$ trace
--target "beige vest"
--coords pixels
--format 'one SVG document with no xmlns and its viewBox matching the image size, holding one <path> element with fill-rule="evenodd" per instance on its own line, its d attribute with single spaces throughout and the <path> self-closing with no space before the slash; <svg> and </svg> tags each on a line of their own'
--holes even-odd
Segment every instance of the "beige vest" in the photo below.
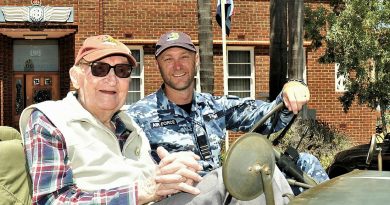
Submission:
<svg viewBox="0 0 390 205">
<path fill-rule="evenodd" d="M 109 189 L 121 186 L 133 186 L 136 181 L 138 184 L 138 188 L 147 191 L 154 191 L 155 187 L 154 179 L 155 173 L 155 165 L 150 155 L 150 147 L 149 142 L 141 128 L 134 123 L 125 113 L 120 112 L 119 116 L 128 129 L 132 131 L 125 144 L 121 153 L 119 144 L 115 135 L 98 120 L 87 111 L 81 105 L 74 96 L 70 91 L 65 99 L 57 101 L 48 101 L 29 106 L 23 112 L 20 119 L 20 129 L 23 136 L 32 111 L 36 108 L 43 112 L 54 125 L 60 130 L 64 137 L 66 142 L 67 152 L 69 160 L 68 165 L 72 168 L 73 174 L 73 179 L 76 185 L 83 190 L 88 191 L 92 191 L 102 189 Z"/>
</svg>

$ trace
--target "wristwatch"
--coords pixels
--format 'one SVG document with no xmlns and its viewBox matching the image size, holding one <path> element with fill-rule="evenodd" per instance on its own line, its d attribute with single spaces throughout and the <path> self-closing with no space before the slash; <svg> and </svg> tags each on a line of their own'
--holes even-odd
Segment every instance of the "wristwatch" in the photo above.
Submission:
<svg viewBox="0 0 390 205">
<path fill-rule="evenodd" d="M 299 82 L 303 85 L 307 87 L 307 84 L 303 81 L 305 80 L 299 79 L 289 79 L 288 82 L 295 81 L 295 82 Z"/>
</svg>

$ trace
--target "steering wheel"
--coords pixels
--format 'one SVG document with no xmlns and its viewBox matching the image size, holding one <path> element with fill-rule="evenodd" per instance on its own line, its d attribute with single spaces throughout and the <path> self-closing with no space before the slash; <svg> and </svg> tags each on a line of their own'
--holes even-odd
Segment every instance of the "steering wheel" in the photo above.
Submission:
<svg viewBox="0 0 390 205">
<path fill-rule="evenodd" d="M 278 166 L 283 169 L 290 176 L 294 177 L 297 181 L 313 186 L 317 185 L 318 183 L 309 176 L 298 167 L 297 166 L 292 160 L 289 161 L 285 161 L 288 160 L 284 157 L 282 161 L 281 158 L 282 154 L 277 150 L 273 148 L 274 153 Z M 283 102 L 281 102 L 274 107 L 255 124 L 250 131 L 250 132 L 254 132 L 258 131 L 265 122 L 273 115 L 284 108 L 284 106 Z M 281 139 L 287 131 L 287 130 L 291 126 L 286 126 L 281 132 L 281 133 L 277 138 L 277 139 Z"/>
</svg>

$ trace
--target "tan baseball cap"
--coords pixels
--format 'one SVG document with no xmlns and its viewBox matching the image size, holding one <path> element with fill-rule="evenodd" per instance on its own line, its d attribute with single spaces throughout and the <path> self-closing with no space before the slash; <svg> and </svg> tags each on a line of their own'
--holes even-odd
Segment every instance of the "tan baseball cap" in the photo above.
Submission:
<svg viewBox="0 0 390 205">
<path fill-rule="evenodd" d="M 188 35 L 182 32 L 175 31 L 171 31 L 162 35 L 156 45 L 156 49 L 155 54 L 156 57 L 160 54 L 165 50 L 172 47 L 181 47 L 186 49 L 192 51 L 196 52 L 196 48 L 191 39 Z"/>
<path fill-rule="evenodd" d="M 75 60 L 75 65 L 77 65 L 81 59 L 85 59 L 86 61 L 91 62 L 101 59 L 108 56 L 115 55 L 122 55 L 128 58 L 130 64 L 135 67 L 136 65 L 136 61 L 128 47 L 119 41 L 108 35 L 100 35 L 98 36 L 93 36 L 88 38 L 84 41 L 82 46 L 79 51 Z"/>
</svg>

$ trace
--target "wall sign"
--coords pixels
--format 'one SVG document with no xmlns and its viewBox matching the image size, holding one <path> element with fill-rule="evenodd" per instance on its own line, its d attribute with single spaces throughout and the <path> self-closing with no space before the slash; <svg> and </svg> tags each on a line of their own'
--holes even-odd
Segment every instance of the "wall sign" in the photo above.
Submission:
<svg viewBox="0 0 390 205">
<path fill-rule="evenodd" d="M 33 23 L 50 22 L 73 22 L 74 17 L 74 11 L 73 7 L 58 7 L 42 6 L 40 0 L 32 0 L 31 2 L 32 6 L 17 7 L 15 6 L 0 6 L 0 22 L 29 22 Z"/>
<path fill-rule="evenodd" d="M 52 80 L 51 77 L 46 77 L 44 83 L 46 85 L 51 85 L 52 84 Z"/>
<path fill-rule="evenodd" d="M 34 78 L 33 81 L 33 85 L 36 86 L 36 85 L 40 85 L 40 78 Z"/>
</svg>

